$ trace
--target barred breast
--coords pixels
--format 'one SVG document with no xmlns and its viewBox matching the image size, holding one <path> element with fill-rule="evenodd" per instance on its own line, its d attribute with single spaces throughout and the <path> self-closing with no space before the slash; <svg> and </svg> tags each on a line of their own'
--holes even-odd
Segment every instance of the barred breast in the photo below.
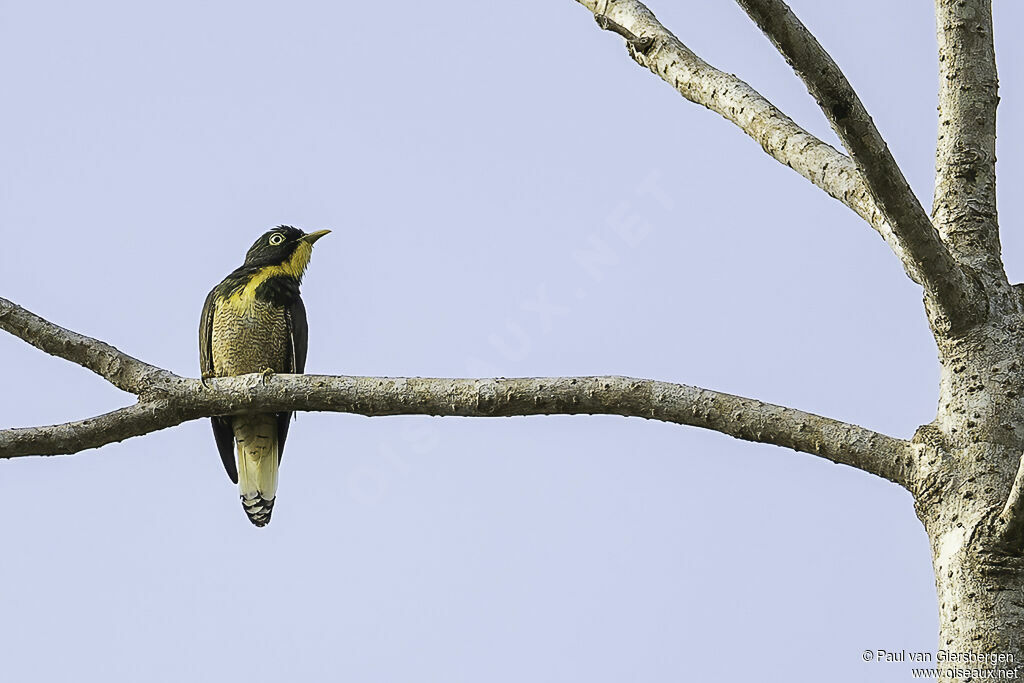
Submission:
<svg viewBox="0 0 1024 683">
<path fill-rule="evenodd" d="M 211 345 L 214 376 L 229 376 L 261 372 L 269 368 L 276 372 L 287 372 L 291 369 L 286 367 L 289 339 L 284 309 L 259 300 L 254 300 L 243 306 L 220 299 L 216 305 L 213 317 Z"/>
</svg>

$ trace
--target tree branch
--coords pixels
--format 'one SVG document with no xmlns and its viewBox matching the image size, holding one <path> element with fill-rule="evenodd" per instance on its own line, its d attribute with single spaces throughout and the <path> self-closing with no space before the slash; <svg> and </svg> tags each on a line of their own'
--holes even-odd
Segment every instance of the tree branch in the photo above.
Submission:
<svg viewBox="0 0 1024 683">
<path fill-rule="evenodd" d="M 714 111 L 735 125 L 761 145 L 765 152 L 850 208 L 876 230 L 898 257 L 909 277 L 920 285 L 923 281 L 917 266 L 874 201 L 866 184 L 851 159 L 802 128 L 748 84 L 735 76 L 721 71 L 703 61 L 662 25 L 645 5 L 635 0 L 575 0 L 594 14 L 599 26 L 625 37 L 632 57 L 677 90 L 686 99 Z"/>
<path fill-rule="evenodd" d="M 136 359 L 107 344 L 74 332 L 49 322 L 6 299 L 0 297 L 0 328 L 26 341 L 46 353 L 68 360 L 92 371 L 124 391 L 138 395 L 158 381 L 169 377 L 170 373 Z"/>
<path fill-rule="evenodd" d="M 910 443 L 854 425 L 789 408 L 691 386 L 618 376 L 490 379 L 404 378 L 297 375 L 276 375 L 264 384 L 261 374 L 207 380 L 205 388 L 199 380 L 175 377 L 174 386 L 158 401 L 142 403 L 92 419 L 57 426 L 0 430 L 0 458 L 74 453 L 203 417 L 253 412 L 304 411 L 346 412 L 368 416 L 417 415 L 477 417 L 597 414 L 639 417 L 705 428 L 745 440 L 778 445 L 862 469 L 905 486 L 913 463 Z"/>
<path fill-rule="evenodd" d="M 51 455 L 70 454 L 139 436 L 177 425 L 194 418 L 184 416 L 178 411 L 173 410 L 170 402 L 141 401 L 136 404 L 94 417 L 51 426 L 19 428 L 0 430 L 0 459 L 34 455 Z"/>
<path fill-rule="evenodd" d="M 950 331 L 960 330 L 980 320 L 984 312 L 984 302 L 965 272 L 948 251 L 853 88 L 837 65 L 790 9 L 783 0 L 736 0 L 767 36 L 803 81 L 820 106 L 866 182 L 872 196 L 922 275 L 925 292 L 945 319 L 939 326 Z"/>
<path fill-rule="evenodd" d="M 946 241 L 958 254 L 977 267 L 987 266 L 1002 272 L 996 208 L 995 146 L 998 85 L 994 50 L 991 0 L 936 0 L 936 16 L 939 58 L 939 125 L 936 154 L 936 177 L 933 213 L 936 225 Z"/>
<path fill-rule="evenodd" d="M 972 282 L 946 250 L 920 204 L 913 195 L 893 161 L 881 178 L 891 182 L 892 188 L 880 185 L 877 172 L 870 178 L 863 173 L 863 162 L 882 152 L 892 158 L 866 113 L 857 123 L 852 120 L 860 103 L 850 89 L 849 110 L 844 112 L 838 104 L 831 110 L 858 125 L 856 132 L 874 132 L 876 138 L 849 144 L 847 131 L 835 128 L 848 148 L 857 152 L 851 159 L 807 132 L 742 80 L 713 68 L 694 54 L 657 20 L 647 7 L 637 0 L 576 0 L 600 18 L 605 17 L 616 33 L 626 36 L 632 57 L 678 90 L 685 98 L 704 106 L 730 120 L 762 145 L 766 152 L 854 210 L 881 234 L 900 260 L 908 276 L 923 286 L 934 313 L 932 317 L 936 330 L 955 332 L 981 317 L 985 303 L 974 292 Z M 838 68 L 828 78 L 838 77 L 849 88 Z M 784 3 L 773 3 L 790 14 Z M 639 40 L 647 47 L 638 51 Z M 812 43 L 827 58 L 816 42 Z"/>
<path fill-rule="evenodd" d="M 134 391 L 144 397 L 136 405 L 90 419 L 46 427 L 17 428 L 0 431 L 0 458 L 74 453 L 203 417 L 259 412 L 298 411 L 336 411 L 372 416 L 417 414 L 443 416 L 488 417 L 564 414 L 603 414 L 645 418 L 710 429 L 744 440 L 778 445 L 862 469 L 909 488 L 915 476 L 915 450 L 911 443 L 854 425 L 789 408 L 691 386 L 625 377 L 592 377 L 485 379 L 401 378 L 299 375 L 276 375 L 265 381 L 260 374 L 206 380 L 206 384 L 155 368 L 151 386 L 135 385 Z M 95 354 L 110 353 L 108 345 L 56 326 L 19 308 L 37 324 L 11 326 L 14 334 L 42 348 L 41 338 L 62 357 L 83 365 L 94 362 Z"/>
<path fill-rule="evenodd" d="M 866 184 L 851 159 L 799 126 L 754 88 L 732 75 L 720 71 L 696 55 L 658 21 L 652 12 L 637 0 L 576 0 L 595 14 L 599 26 L 626 38 L 634 59 L 677 90 L 683 97 L 718 114 L 756 140 L 768 155 L 806 178 L 832 198 L 839 200 L 876 229 L 896 255 L 910 279 L 920 285 L 923 281 L 915 263 L 872 198 Z M 645 36 L 642 43 L 638 34 Z"/>
</svg>

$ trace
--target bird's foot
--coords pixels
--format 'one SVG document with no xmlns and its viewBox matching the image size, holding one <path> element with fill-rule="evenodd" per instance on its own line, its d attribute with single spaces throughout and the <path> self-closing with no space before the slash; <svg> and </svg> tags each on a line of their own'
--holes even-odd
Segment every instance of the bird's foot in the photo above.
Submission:
<svg viewBox="0 0 1024 683">
<path fill-rule="evenodd" d="M 261 374 L 261 382 L 264 386 L 267 385 L 270 379 L 275 373 L 273 369 L 268 367 L 263 370 Z"/>
<path fill-rule="evenodd" d="M 208 389 L 207 380 L 215 376 L 211 372 L 202 372 L 200 378 L 201 384 L 204 389 Z"/>
</svg>

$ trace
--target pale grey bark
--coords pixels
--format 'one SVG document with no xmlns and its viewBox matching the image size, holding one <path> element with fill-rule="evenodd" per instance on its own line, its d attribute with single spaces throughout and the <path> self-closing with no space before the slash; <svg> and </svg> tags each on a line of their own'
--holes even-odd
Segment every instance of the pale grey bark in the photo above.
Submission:
<svg viewBox="0 0 1024 683">
<path fill-rule="evenodd" d="M 647 7 L 633 0 L 576 0 L 594 14 L 600 26 L 625 37 L 633 58 L 672 86 L 685 98 L 723 116 L 760 144 L 767 153 L 852 209 L 879 233 L 900 259 L 908 275 L 916 282 L 922 282 L 917 266 L 874 201 L 867 185 L 851 159 L 802 128 L 748 84 L 735 76 L 721 71 L 703 61 L 660 23 Z"/>
<path fill-rule="evenodd" d="M 921 449 L 910 443 L 851 424 L 755 400 L 686 385 L 617 376 L 477 379 L 361 377 L 304 375 L 245 376 L 200 380 L 181 377 L 137 360 L 104 343 L 59 327 L 0 297 L 0 326 L 44 351 L 82 365 L 140 397 L 135 405 L 88 419 L 52 426 L 0 430 L 0 458 L 74 453 L 204 417 L 262 411 L 333 411 L 375 416 L 411 414 L 472 417 L 603 414 L 645 418 L 715 430 L 740 439 L 778 445 L 856 467 L 909 487 Z"/>
<path fill-rule="evenodd" d="M 981 320 L 986 311 L 980 293 L 943 244 L 928 215 L 913 192 L 883 139 L 853 88 L 835 62 L 782 0 L 736 0 L 757 24 L 797 73 L 818 103 L 864 179 L 875 202 L 889 222 L 896 237 L 917 267 L 926 296 L 933 302 L 942 319 L 934 320 L 932 325 L 944 332 L 957 331 Z"/>
<path fill-rule="evenodd" d="M 936 18 L 939 55 L 939 122 L 936 155 L 936 177 L 933 210 L 934 219 L 947 244 L 969 264 L 995 273 L 1002 270 L 997 222 L 995 168 L 996 113 L 998 83 L 994 51 L 991 0 L 936 0 Z"/>
<path fill-rule="evenodd" d="M 3 298 L 0 298 L 0 328 L 28 342 L 46 353 L 66 359 L 90 370 L 99 375 L 121 390 L 136 394 L 143 393 L 152 383 L 165 379 L 170 373 L 136 359 L 104 343 L 53 324 Z"/>
<path fill-rule="evenodd" d="M 900 260 L 910 278 L 924 286 L 935 326 L 950 333 L 980 319 L 985 313 L 984 302 L 973 281 L 949 253 L 861 103 L 838 67 L 782 1 L 776 0 L 739 0 L 804 79 L 852 157 L 847 157 L 801 128 L 749 85 L 732 74 L 721 72 L 699 58 L 656 19 L 653 13 L 639 0 L 576 0 L 594 14 L 600 26 L 625 37 L 632 57 L 671 85 L 687 99 L 704 106 L 730 120 L 761 144 L 766 152 L 854 210 L 880 233 Z"/>
</svg>

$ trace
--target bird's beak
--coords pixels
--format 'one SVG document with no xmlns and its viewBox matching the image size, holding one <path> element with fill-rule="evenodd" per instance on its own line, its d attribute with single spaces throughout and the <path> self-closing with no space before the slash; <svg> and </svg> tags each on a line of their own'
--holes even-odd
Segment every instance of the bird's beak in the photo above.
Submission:
<svg viewBox="0 0 1024 683">
<path fill-rule="evenodd" d="M 307 234 L 300 238 L 302 242 L 303 241 L 311 245 L 317 241 L 317 240 L 331 232 L 331 230 L 320 230 L 315 232 Z"/>
</svg>

